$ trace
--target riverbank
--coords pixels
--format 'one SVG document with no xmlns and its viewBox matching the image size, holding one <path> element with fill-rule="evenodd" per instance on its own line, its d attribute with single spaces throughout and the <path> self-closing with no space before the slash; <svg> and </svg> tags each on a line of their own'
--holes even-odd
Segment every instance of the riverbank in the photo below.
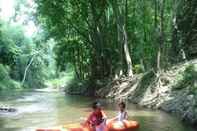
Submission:
<svg viewBox="0 0 197 131">
<path fill-rule="evenodd" d="M 130 102 L 146 107 L 154 109 L 159 109 L 170 113 L 175 114 L 183 120 L 193 125 L 197 124 L 197 60 L 193 60 L 188 62 L 177 65 L 174 66 L 159 75 L 154 72 L 155 71 L 150 71 L 144 74 L 137 75 L 132 78 L 126 77 L 113 80 L 113 81 L 106 86 L 97 91 L 97 96 L 118 100 L 121 99 L 127 100 Z"/>
</svg>

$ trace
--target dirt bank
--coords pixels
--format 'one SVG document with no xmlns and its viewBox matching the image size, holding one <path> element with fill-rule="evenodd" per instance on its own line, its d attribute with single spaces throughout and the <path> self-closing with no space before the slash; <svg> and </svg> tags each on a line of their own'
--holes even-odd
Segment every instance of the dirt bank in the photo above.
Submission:
<svg viewBox="0 0 197 131">
<path fill-rule="evenodd" d="M 120 99 L 125 99 L 133 103 L 150 108 L 155 109 L 159 109 L 175 114 L 181 118 L 181 119 L 186 121 L 192 124 L 197 124 L 197 60 L 194 60 L 174 66 L 164 72 L 164 71 L 159 75 L 153 71 L 150 71 L 144 74 L 137 75 L 132 78 L 127 77 L 114 80 L 105 87 L 97 91 L 97 95 L 103 97 L 107 98 Z"/>
</svg>

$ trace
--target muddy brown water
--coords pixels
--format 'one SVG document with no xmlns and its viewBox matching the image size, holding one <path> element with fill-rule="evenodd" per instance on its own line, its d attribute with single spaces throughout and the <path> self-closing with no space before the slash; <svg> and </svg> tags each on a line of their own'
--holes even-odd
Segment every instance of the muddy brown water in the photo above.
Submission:
<svg viewBox="0 0 197 131">
<path fill-rule="evenodd" d="M 0 131 L 33 131 L 37 128 L 42 127 L 52 127 L 67 124 L 73 123 L 77 123 L 81 122 L 81 118 L 86 117 L 88 114 L 90 109 L 89 107 L 92 102 L 95 101 L 95 98 L 76 96 L 68 96 L 63 93 L 55 92 L 43 92 L 33 90 L 35 91 L 8 91 L 0 92 L 0 104 L 9 106 L 17 108 L 17 112 L 10 113 L 0 112 Z M 132 104 L 128 104 L 127 108 L 129 116 L 129 119 L 138 121 L 140 123 L 140 127 L 139 131 L 196 131 L 195 129 L 186 124 L 182 122 L 174 116 L 168 114 L 161 111 L 154 111 L 142 108 Z M 116 103 L 105 100 L 100 100 L 109 119 L 110 118 L 116 116 L 117 110 Z"/>
</svg>

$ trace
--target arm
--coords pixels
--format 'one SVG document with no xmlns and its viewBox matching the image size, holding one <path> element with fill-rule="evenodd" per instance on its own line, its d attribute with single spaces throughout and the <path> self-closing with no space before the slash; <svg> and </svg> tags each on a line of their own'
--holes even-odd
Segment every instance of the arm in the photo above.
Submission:
<svg viewBox="0 0 197 131">
<path fill-rule="evenodd" d="M 100 111 L 102 112 L 103 119 L 107 119 L 107 116 L 104 111 Z"/>
<path fill-rule="evenodd" d="M 117 121 L 119 118 L 119 114 L 116 114 L 118 115 L 114 117 L 109 121 Z"/>
<path fill-rule="evenodd" d="M 92 113 L 86 118 L 85 122 L 82 123 L 82 125 L 87 125 L 91 124 L 92 114 Z"/>
<path fill-rule="evenodd" d="M 114 121 L 117 121 L 118 120 L 118 116 L 115 117 L 110 120 Z"/>
<path fill-rule="evenodd" d="M 126 111 L 125 114 L 124 119 L 127 120 L 128 120 L 128 113 Z"/>
<path fill-rule="evenodd" d="M 105 124 L 107 121 L 107 116 L 104 111 L 100 111 L 102 112 L 102 116 L 104 116 L 102 118 Z"/>
</svg>

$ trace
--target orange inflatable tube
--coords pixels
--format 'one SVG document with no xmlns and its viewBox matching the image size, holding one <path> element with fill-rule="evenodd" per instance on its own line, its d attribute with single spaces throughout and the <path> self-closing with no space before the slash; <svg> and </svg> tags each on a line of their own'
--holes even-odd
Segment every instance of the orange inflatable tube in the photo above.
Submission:
<svg viewBox="0 0 197 131">
<path fill-rule="evenodd" d="M 59 129 L 36 129 L 36 131 L 62 131 Z"/>
<path fill-rule="evenodd" d="M 77 127 L 79 128 L 75 127 L 77 128 L 69 128 L 68 131 L 93 131 L 93 130 L 87 127 Z"/>
<path fill-rule="evenodd" d="M 105 131 L 136 131 L 139 127 L 139 123 L 136 121 L 128 121 L 126 120 L 122 122 L 116 121 L 108 121 L 106 126 Z M 66 131 L 93 131 L 95 130 L 87 126 L 79 126 L 79 124 L 73 124 L 71 125 L 67 125 L 63 126 Z M 35 131 L 61 131 L 61 129 L 38 129 Z"/>
<path fill-rule="evenodd" d="M 139 123 L 136 121 L 128 121 L 126 120 L 122 122 L 116 121 L 112 121 L 107 124 L 106 131 L 136 131 L 139 127 Z"/>
<path fill-rule="evenodd" d="M 128 121 L 126 120 L 122 122 L 116 121 L 108 121 L 106 126 L 105 131 L 136 131 L 139 127 L 139 123 L 136 121 Z M 76 127 L 68 128 L 69 131 L 93 131 L 95 130 L 87 126 L 82 126 L 80 127 Z"/>
</svg>

